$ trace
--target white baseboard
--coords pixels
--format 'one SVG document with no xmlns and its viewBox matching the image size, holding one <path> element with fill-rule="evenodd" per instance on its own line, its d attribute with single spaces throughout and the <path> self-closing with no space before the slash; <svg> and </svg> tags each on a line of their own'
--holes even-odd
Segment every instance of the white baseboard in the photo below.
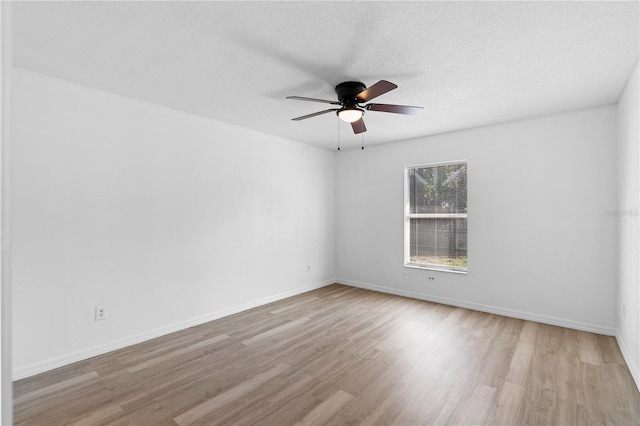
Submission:
<svg viewBox="0 0 640 426">
<path fill-rule="evenodd" d="M 443 304 L 448 305 L 515 318 L 557 326 L 600 334 L 614 336 L 616 328 L 607 326 L 555 317 L 520 311 L 505 308 L 446 298 L 387 287 L 337 278 L 336 283 L 370 290 L 385 293 Z"/>
<path fill-rule="evenodd" d="M 333 284 L 336 280 L 332 279 L 291 290 L 219 311 L 214 312 L 162 327 L 114 341 L 84 349 L 29 365 L 14 369 L 13 374 L 13 381 L 18 380 L 93 357 L 175 332 L 254 308 Z"/>
<path fill-rule="evenodd" d="M 633 359 L 626 343 L 620 333 L 618 329 L 615 335 L 616 339 L 621 352 L 629 370 L 634 380 L 639 392 L 640 392 L 640 368 L 636 360 Z"/>
</svg>

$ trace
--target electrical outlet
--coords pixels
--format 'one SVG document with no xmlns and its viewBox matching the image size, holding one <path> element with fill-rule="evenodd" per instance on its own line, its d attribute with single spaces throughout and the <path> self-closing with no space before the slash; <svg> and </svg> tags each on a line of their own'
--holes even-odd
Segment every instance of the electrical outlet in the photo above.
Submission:
<svg viewBox="0 0 640 426">
<path fill-rule="evenodd" d="M 309 265 L 307 265 L 307 272 L 310 272 L 311 270 L 311 266 Z"/>
<path fill-rule="evenodd" d="M 435 281 L 435 277 L 431 276 L 429 276 L 428 279 L 430 281 Z"/>
<path fill-rule="evenodd" d="M 106 320 L 107 316 L 107 307 L 105 306 L 96 306 L 95 309 L 95 315 L 94 319 L 95 321 Z"/>
</svg>

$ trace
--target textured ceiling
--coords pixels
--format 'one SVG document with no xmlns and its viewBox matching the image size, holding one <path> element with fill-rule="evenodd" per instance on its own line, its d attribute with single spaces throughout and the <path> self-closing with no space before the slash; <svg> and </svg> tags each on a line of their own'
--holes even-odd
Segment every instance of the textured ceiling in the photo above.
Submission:
<svg viewBox="0 0 640 426">
<path fill-rule="evenodd" d="M 639 57 L 639 2 L 335 2 L 25 2 L 13 4 L 13 60 L 15 66 L 279 136 L 332 149 L 337 146 L 338 119 L 333 113 L 294 123 L 291 118 L 327 108 L 322 104 L 284 99 L 289 95 L 335 99 L 333 87 L 344 80 L 358 80 L 370 85 L 384 78 L 400 86 L 374 101 L 423 106 L 426 110 L 418 117 L 369 111 L 364 117 L 368 129 L 363 142 L 369 145 L 567 110 L 615 103 Z M 349 125 L 341 122 L 340 133 L 342 147 L 359 146 L 361 137 L 353 135 Z"/>
</svg>

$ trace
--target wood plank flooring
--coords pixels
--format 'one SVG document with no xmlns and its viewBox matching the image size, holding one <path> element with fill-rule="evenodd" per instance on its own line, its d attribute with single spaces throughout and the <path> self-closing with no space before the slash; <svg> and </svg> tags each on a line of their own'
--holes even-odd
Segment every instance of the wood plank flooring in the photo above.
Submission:
<svg viewBox="0 0 640 426">
<path fill-rule="evenodd" d="M 19 425 L 211 425 L 216 424 L 257 425 L 349 425 L 480 424 L 527 425 L 640 424 L 640 397 L 614 338 L 343 286 L 336 284 L 15 382 L 14 421 Z"/>
</svg>

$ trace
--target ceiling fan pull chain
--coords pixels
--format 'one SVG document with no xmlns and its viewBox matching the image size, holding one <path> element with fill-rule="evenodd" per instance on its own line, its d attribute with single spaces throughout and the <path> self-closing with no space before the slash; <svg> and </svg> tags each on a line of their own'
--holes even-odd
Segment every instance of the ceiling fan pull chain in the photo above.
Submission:
<svg viewBox="0 0 640 426">
<path fill-rule="evenodd" d="M 364 150 L 364 143 L 363 141 L 364 137 L 364 133 L 361 133 L 361 150 Z"/>
<path fill-rule="evenodd" d="M 336 119 L 337 125 L 337 134 L 338 146 L 337 150 L 340 151 L 340 119 L 338 118 Z"/>
</svg>

